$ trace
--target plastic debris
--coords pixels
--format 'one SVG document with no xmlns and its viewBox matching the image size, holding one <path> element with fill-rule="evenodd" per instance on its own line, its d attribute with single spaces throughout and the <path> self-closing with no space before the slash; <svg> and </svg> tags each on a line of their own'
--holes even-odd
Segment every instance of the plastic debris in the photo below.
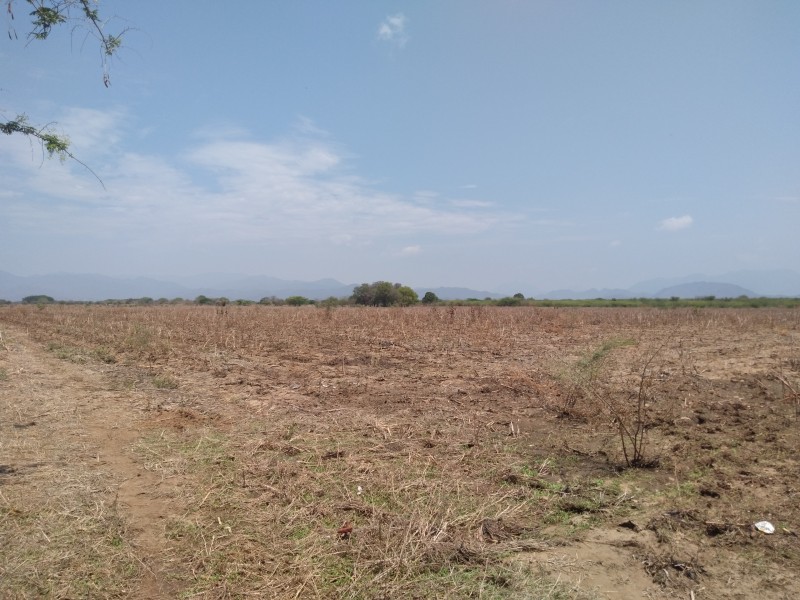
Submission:
<svg viewBox="0 0 800 600">
<path fill-rule="evenodd" d="M 775 531 L 775 527 L 770 522 L 766 521 L 761 521 L 754 524 L 754 527 L 758 530 L 766 534 L 773 534 Z"/>
</svg>

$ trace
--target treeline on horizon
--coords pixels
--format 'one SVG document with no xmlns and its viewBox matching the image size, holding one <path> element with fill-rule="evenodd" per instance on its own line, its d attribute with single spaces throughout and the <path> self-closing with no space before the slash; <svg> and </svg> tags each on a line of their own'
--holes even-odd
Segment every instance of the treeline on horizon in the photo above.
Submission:
<svg viewBox="0 0 800 600">
<path fill-rule="evenodd" d="M 146 297 L 92 301 L 58 300 L 45 294 L 27 296 L 17 303 L 0 298 L 0 305 L 24 304 L 42 307 L 53 304 L 74 305 L 144 306 L 183 305 L 214 306 L 221 309 L 230 306 L 303 306 L 329 308 L 348 306 L 380 307 L 425 305 L 448 306 L 546 307 L 644 307 L 667 308 L 691 307 L 698 308 L 762 308 L 766 307 L 793 308 L 800 306 L 800 297 L 750 297 L 720 298 L 713 296 L 682 298 L 675 296 L 668 298 L 628 298 L 560 299 L 556 300 L 527 298 L 521 293 L 501 298 L 470 298 L 454 300 L 441 300 L 433 291 L 426 292 L 421 299 L 413 289 L 398 283 L 381 281 L 370 284 L 365 283 L 356 287 L 350 297 L 344 298 L 330 297 L 321 301 L 298 295 L 281 298 L 274 296 L 263 297 L 259 301 L 200 295 L 193 299 L 175 298 L 170 299 Z"/>
</svg>

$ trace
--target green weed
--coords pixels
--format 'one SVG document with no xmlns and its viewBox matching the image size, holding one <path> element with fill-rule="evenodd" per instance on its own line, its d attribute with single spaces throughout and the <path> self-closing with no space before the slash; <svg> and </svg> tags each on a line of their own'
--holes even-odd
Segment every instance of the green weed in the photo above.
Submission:
<svg viewBox="0 0 800 600">
<path fill-rule="evenodd" d="M 179 387 L 179 382 L 175 379 L 169 376 L 165 375 L 162 375 L 153 377 L 152 382 L 154 387 L 158 389 L 175 389 Z"/>
<path fill-rule="evenodd" d="M 117 362 L 116 358 L 110 351 L 103 347 L 96 348 L 90 353 L 92 357 L 104 363 L 109 364 L 113 364 Z"/>
<path fill-rule="evenodd" d="M 86 362 L 86 358 L 77 347 L 70 346 L 55 342 L 51 342 L 47 346 L 48 351 L 52 352 L 57 358 L 78 364 Z"/>
</svg>

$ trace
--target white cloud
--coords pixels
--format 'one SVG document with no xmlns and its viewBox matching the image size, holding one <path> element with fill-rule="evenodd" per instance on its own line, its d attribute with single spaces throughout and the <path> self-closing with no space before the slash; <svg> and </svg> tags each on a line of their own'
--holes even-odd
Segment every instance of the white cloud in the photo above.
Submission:
<svg viewBox="0 0 800 600">
<path fill-rule="evenodd" d="M 40 235 L 66 231 L 81 232 L 92 237 L 107 236 L 185 244 L 211 242 L 258 245 L 281 240 L 299 240 L 345 246 L 360 246 L 390 235 L 398 237 L 423 233 L 446 235 L 476 234 L 511 220 L 508 216 L 480 203 L 462 206 L 449 200 L 422 202 L 419 194 L 405 196 L 380 190 L 356 175 L 348 154 L 325 136 L 315 136 L 311 127 L 304 127 L 305 133 L 264 141 L 245 134 L 235 139 L 233 129 L 219 130 L 219 137 L 211 138 L 213 129 L 203 130 L 206 137 L 189 139 L 191 146 L 179 157 L 127 153 L 122 150 L 126 132 L 116 124 L 113 114 L 104 118 L 93 116 L 96 124 L 106 123 L 109 134 L 120 141 L 89 162 L 105 182 L 105 190 L 78 164 L 53 160 L 31 160 L 30 143 L 22 137 L 8 139 L 11 144 L 0 147 L 0 179 L 10 182 L 3 191 L 5 225 Z M 97 145 L 105 136 L 99 126 L 85 137 Z M 419 250 L 409 245 L 402 253 L 408 256 Z"/>
<path fill-rule="evenodd" d="M 86 156 L 90 153 L 94 155 L 108 153 L 120 140 L 120 134 L 125 114 L 123 110 L 99 111 L 101 110 L 74 107 L 66 109 L 63 115 L 57 119 L 56 129 L 66 132 L 71 144 L 70 150 L 77 156 Z"/>
<path fill-rule="evenodd" d="M 614 240 L 610 242 L 610 247 L 618 247 L 622 245 L 622 242 L 619 240 Z"/>
<path fill-rule="evenodd" d="M 480 207 L 487 208 L 493 206 L 492 202 L 477 200 L 454 199 L 450 201 L 450 205 L 457 207 L 466 208 L 472 207 L 473 208 Z"/>
<path fill-rule="evenodd" d="M 407 43 L 409 38 L 406 32 L 406 25 L 408 21 L 407 17 L 402 13 L 395 13 L 397 14 L 387 16 L 380 24 L 377 31 L 378 39 L 402 47 Z"/>
<path fill-rule="evenodd" d="M 312 119 L 303 115 L 298 115 L 295 122 L 294 127 L 298 133 L 320 137 L 328 137 L 330 133 L 318 127 Z"/>
<path fill-rule="evenodd" d="M 401 249 L 397 254 L 397 256 L 406 257 L 410 256 L 414 256 L 420 254 L 422 250 L 421 246 L 417 245 L 413 245 L 411 246 L 407 246 Z"/>
<path fill-rule="evenodd" d="M 473 233 L 484 230 L 499 221 L 497 217 L 475 209 L 442 208 L 420 204 L 414 199 L 386 193 L 375 189 L 359 178 L 350 174 L 343 156 L 331 146 L 318 140 L 298 140 L 271 143 L 221 141 L 203 145 L 191 151 L 187 156 L 189 160 L 214 174 L 220 191 L 208 197 L 208 203 L 235 206 L 248 218 L 241 226 L 255 236 L 317 238 L 321 236 L 341 242 L 342 235 L 371 237 L 424 231 L 442 233 Z M 280 227 L 254 227 L 252 219 L 259 215 Z"/>
<path fill-rule="evenodd" d="M 685 215 L 680 217 L 672 217 L 662 220 L 659 225 L 659 229 L 672 232 L 682 230 L 690 227 L 693 223 L 693 218 L 689 215 Z"/>
</svg>

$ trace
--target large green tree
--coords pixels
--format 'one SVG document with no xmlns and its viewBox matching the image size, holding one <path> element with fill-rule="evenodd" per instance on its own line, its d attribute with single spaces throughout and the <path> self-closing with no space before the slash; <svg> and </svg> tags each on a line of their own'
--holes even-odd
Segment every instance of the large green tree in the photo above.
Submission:
<svg viewBox="0 0 800 600">
<path fill-rule="evenodd" d="M 351 299 L 355 304 L 373 306 L 390 306 L 395 305 L 408 306 L 418 302 L 418 294 L 411 288 L 398 283 L 393 283 L 386 281 L 378 281 L 371 284 L 365 283 L 355 287 Z"/>
<path fill-rule="evenodd" d="M 110 85 L 109 62 L 122 45 L 122 38 L 126 30 L 113 34 L 106 32 L 106 22 L 100 15 L 98 7 L 99 0 L 23 0 L 5 0 L 10 22 L 8 34 L 11 40 L 18 40 L 19 36 L 14 25 L 18 11 L 27 10 L 29 23 L 25 28 L 30 30 L 24 37 L 31 41 L 46 40 L 55 27 L 71 24 L 73 31 L 81 27 L 98 42 L 101 53 L 103 66 L 102 81 L 106 88 Z M 6 121 L 0 120 L 0 132 L 10 135 L 19 134 L 39 142 L 46 153 L 50 156 L 57 156 L 63 160 L 69 158 L 86 166 L 70 152 L 68 138 L 55 132 L 50 125 L 38 125 L 30 123 L 26 114 L 21 113 Z"/>
<path fill-rule="evenodd" d="M 396 289 L 397 293 L 398 303 L 402 306 L 409 306 L 417 303 L 419 299 L 417 292 L 408 286 L 401 286 Z"/>
</svg>

